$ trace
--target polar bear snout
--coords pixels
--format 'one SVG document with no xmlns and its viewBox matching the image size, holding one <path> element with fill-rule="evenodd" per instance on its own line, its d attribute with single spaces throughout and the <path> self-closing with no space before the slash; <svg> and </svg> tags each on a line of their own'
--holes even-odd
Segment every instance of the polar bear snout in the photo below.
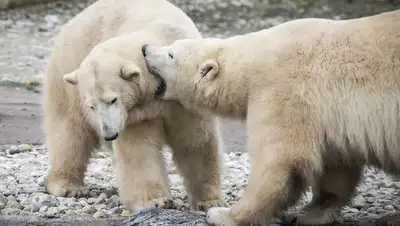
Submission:
<svg viewBox="0 0 400 226">
<path fill-rule="evenodd" d="M 146 57 L 146 52 L 148 45 L 149 44 L 144 44 L 146 45 L 143 45 L 141 49 L 142 53 L 143 56 Z"/>
<path fill-rule="evenodd" d="M 150 60 L 149 59 L 148 52 L 149 46 L 150 45 L 147 44 L 143 45 L 141 49 L 143 57 L 145 58 L 145 62 L 148 70 L 149 72 L 157 77 L 159 77 L 159 75 L 156 67 L 153 66 L 155 65 L 152 65 Z"/>
<path fill-rule="evenodd" d="M 119 134 L 118 133 L 114 133 L 116 134 L 104 136 L 105 141 L 112 141 L 116 139 L 117 139 Z"/>
<path fill-rule="evenodd" d="M 103 125 L 102 128 L 103 137 L 105 141 L 112 141 L 118 138 L 119 134 L 120 133 L 116 132 L 110 131 L 110 128 L 105 125 Z"/>
</svg>

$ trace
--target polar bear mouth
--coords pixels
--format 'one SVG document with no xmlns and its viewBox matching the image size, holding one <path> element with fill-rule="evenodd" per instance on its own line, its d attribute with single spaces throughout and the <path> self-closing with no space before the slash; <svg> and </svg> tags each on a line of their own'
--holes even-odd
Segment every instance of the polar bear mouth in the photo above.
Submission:
<svg viewBox="0 0 400 226">
<path fill-rule="evenodd" d="M 158 78 L 160 78 L 160 82 L 159 86 L 158 86 L 156 91 L 155 94 L 157 97 L 161 97 L 164 96 L 164 95 L 166 91 L 166 83 L 164 79 L 160 77 Z"/>
</svg>

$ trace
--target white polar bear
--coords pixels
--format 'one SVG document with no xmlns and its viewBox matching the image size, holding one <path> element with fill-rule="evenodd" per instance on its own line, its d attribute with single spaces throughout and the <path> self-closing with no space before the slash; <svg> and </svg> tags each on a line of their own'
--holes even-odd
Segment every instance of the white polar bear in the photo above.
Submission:
<svg viewBox="0 0 400 226">
<path fill-rule="evenodd" d="M 367 17 L 340 21 L 324 19 L 299 19 L 257 32 L 221 39 L 212 38 L 179 40 L 165 47 L 143 46 L 144 54 L 150 72 L 165 79 L 166 88 L 158 95 L 164 99 L 178 100 L 188 109 L 195 111 L 208 110 L 220 115 L 246 119 L 249 136 L 248 147 L 252 157 L 252 168 L 247 187 L 243 196 L 232 208 L 216 207 L 209 210 L 207 215 L 210 223 L 228 226 L 263 223 L 280 216 L 289 207 L 295 204 L 308 185 L 313 187 L 313 199 L 303 215 L 288 216 L 284 219 L 305 225 L 331 223 L 339 218 L 341 208 L 349 202 L 360 180 L 362 167 L 367 164 L 378 167 L 389 173 L 400 174 L 400 119 L 400 10 Z"/>
<path fill-rule="evenodd" d="M 46 188 L 49 193 L 56 196 L 82 196 L 85 192 L 83 179 L 91 152 L 106 141 L 113 141 L 116 160 L 118 191 L 122 201 L 126 207 L 134 211 L 153 206 L 169 207 L 171 197 L 168 185 L 168 179 L 161 150 L 166 144 L 172 149 L 174 161 L 184 178 L 185 186 L 189 194 L 190 205 L 192 209 L 206 209 L 212 206 L 226 205 L 221 198 L 220 183 L 220 139 L 216 117 L 205 114 L 196 114 L 186 111 L 179 103 L 154 100 L 154 93 L 158 86 L 148 73 L 141 51 L 142 45 L 147 42 L 160 45 L 167 45 L 180 38 L 202 38 L 192 21 L 179 9 L 165 0 L 144 1 L 140 0 L 99 0 L 68 22 L 57 36 L 44 81 L 43 99 L 44 113 L 44 126 L 51 163 L 51 167 L 47 177 Z"/>
</svg>

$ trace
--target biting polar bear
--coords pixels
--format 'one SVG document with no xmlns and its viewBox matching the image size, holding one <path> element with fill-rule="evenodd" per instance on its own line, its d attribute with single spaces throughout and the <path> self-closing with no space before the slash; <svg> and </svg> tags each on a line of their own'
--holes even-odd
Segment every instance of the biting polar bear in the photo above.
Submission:
<svg viewBox="0 0 400 226">
<path fill-rule="evenodd" d="M 169 2 L 162 0 L 145 1 L 141 0 L 99 0 L 72 19 L 63 27 L 56 39 L 44 81 L 43 99 L 44 113 L 44 127 L 51 165 L 46 182 L 46 188 L 49 193 L 56 196 L 82 196 L 86 191 L 83 180 L 91 152 L 100 147 L 103 143 L 112 142 L 116 160 L 118 191 L 122 201 L 126 207 L 134 211 L 153 206 L 168 208 L 171 201 L 167 175 L 161 150 L 167 144 L 172 150 L 173 158 L 184 179 L 184 184 L 189 194 L 190 208 L 195 209 L 206 209 L 212 206 L 225 206 L 220 190 L 220 137 L 217 125 L 217 118 L 209 114 L 195 114 L 184 109 L 178 102 L 155 100 L 154 90 L 160 89 L 159 84 L 151 79 L 141 52 L 142 45 L 149 42 L 156 45 L 167 45 L 180 38 L 201 38 L 201 35 L 189 17 Z"/>
<path fill-rule="evenodd" d="M 400 120 L 400 10 L 362 18 L 339 21 L 313 18 L 293 20 L 262 31 L 220 39 L 215 38 L 178 40 L 171 45 L 160 47 L 144 44 L 143 51 L 150 72 L 157 77 L 162 76 L 166 86 L 159 96 L 163 99 L 180 101 L 185 108 L 195 112 L 212 112 L 219 115 L 246 119 L 249 136 L 248 147 L 252 157 L 252 168 L 247 187 L 241 199 L 231 207 L 215 207 L 207 211 L 208 221 L 218 226 L 231 226 L 264 223 L 283 216 L 283 212 L 295 204 L 308 186 L 312 187 L 313 199 L 304 210 L 304 214 L 286 215 L 283 219 L 295 224 L 317 225 L 334 222 L 340 218 L 340 211 L 351 199 L 361 176 L 363 166 L 367 165 L 380 168 L 389 173 L 400 174 Z"/>
</svg>

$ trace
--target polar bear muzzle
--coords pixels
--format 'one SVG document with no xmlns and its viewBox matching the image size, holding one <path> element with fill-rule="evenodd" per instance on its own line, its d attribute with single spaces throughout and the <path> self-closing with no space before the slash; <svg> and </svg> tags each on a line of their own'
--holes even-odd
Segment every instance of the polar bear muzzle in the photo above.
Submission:
<svg viewBox="0 0 400 226">
<path fill-rule="evenodd" d="M 155 94 L 156 97 L 160 97 L 164 96 L 164 95 L 166 91 L 166 84 L 165 80 L 160 77 L 160 81 L 161 79 L 159 86 L 158 86 L 156 91 Z"/>
<path fill-rule="evenodd" d="M 117 139 L 119 134 L 117 133 L 113 134 L 115 135 L 108 136 L 104 136 L 105 141 L 112 141 L 116 139 Z"/>
</svg>

